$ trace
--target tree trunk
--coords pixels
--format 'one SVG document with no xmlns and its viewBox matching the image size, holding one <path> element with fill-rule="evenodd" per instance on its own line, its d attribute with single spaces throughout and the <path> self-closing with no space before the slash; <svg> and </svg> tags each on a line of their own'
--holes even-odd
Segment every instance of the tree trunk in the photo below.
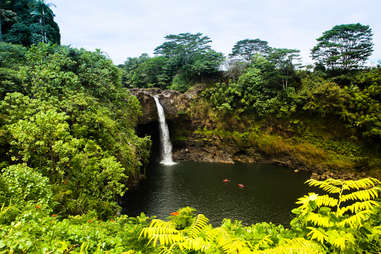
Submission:
<svg viewBox="0 0 381 254">
<path fill-rule="evenodd" d="M 3 40 L 2 31 L 2 19 L 0 14 L 0 42 L 4 41 Z"/>
</svg>

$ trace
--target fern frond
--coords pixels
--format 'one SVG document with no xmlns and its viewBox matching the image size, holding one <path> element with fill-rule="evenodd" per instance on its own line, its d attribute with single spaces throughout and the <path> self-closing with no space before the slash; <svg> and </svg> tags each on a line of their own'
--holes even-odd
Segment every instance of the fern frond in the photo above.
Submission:
<svg viewBox="0 0 381 254">
<path fill-rule="evenodd" d="M 379 189 L 378 187 L 374 187 L 372 188 L 363 190 L 359 190 L 351 193 L 349 194 L 343 194 L 341 197 L 341 201 L 344 202 L 351 200 L 359 200 L 363 201 L 370 200 L 378 198 L 379 194 Z"/>
<path fill-rule="evenodd" d="M 351 233 L 347 233 L 343 231 L 337 232 L 339 231 L 333 230 L 327 232 L 328 236 L 329 236 L 328 241 L 331 244 L 336 248 L 341 250 L 342 252 L 344 249 L 348 249 L 349 246 L 353 244 L 355 240 L 352 234 Z"/>
<path fill-rule="evenodd" d="M 228 254 L 232 254 L 241 253 L 243 254 L 248 253 L 252 253 L 249 247 L 248 246 L 247 241 L 244 241 L 237 238 L 232 238 L 228 239 L 225 239 L 225 241 L 219 243 L 224 252 Z"/>
<path fill-rule="evenodd" d="M 199 251 L 206 252 L 209 248 L 210 250 L 211 244 L 207 241 L 199 237 L 195 238 L 188 238 L 184 239 L 184 241 L 180 243 L 177 243 L 180 249 L 180 250 L 184 251 L 185 250 Z"/>
<path fill-rule="evenodd" d="M 273 244 L 273 241 L 271 239 L 271 235 L 268 235 L 266 236 L 259 241 L 254 247 L 250 245 L 249 245 L 252 249 L 257 250 L 262 247 L 265 246 L 269 246 Z"/>
<path fill-rule="evenodd" d="M 204 216 L 203 214 L 198 214 L 196 218 L 189 230 L 189 233 L 190 237 L 195 238 L 197 238 L 201 232 L 208 224 L 209 219 Z"/>
<path fill-rule="evenodd" d="M 308 195 L 305 195 L 297 200 L 296 204 L 300 204 L 301 206 L 298 208 L 301 210 L 302 214 L 303 215 L 307 214 L 309 210 L 309 202 L 312 200 L 316 200 L 318 196 L 317 194 L 313 193 L 308 193 Z"/>
<path fill-rule="evenodd" d="M 139 236 L 140 237 L 148 238 L 149 240 L 148 244 L 153 243 L 154 248 L 158 242 L 159 243 L 163 245 L 170 245 L 174 243 L 174 242 L 178 242 L 182 241 L 184 237 L 182 233 L 176 229 L 174 224 L 175 223 L 162 221 L 163 220 L 153 219 L 149 227 L 143 228 Z"/>
<path fill-rule="evenodd" d="M 323 196 L 318 196 L 315 201 L 317 206 L 319 207 L 324 206 L 333 207 L 337 206 L 338 202 L 338 200 L 327 195 L 321 195 Z"/>
<path fill-rule="evenodd" d="M 363 178 L 365 179 L 355 180 L 348 180 L 344 182 L 344 190 L 351 190 L 355 189 L 356 190 L 365 189 L 369 188 L 374 187 L 378 184 L 380 184 L 380 181 L 374 178 Z"/>
<path fill-rule="evenodd" d="M 371 211 L 367 210 L 365 210 L 357 213 L 345 219 L 338 223 L 338 225 L 343 227 L 348 226 L 351 228 L 356 229 L 363 225 L 363 222 L 369 218 L 371 214 Z"/>
<path fill-rule="evenodd" d="M 329 217 L 320 215 L 320 214 L 315 213 L 311 212 L 311 214 L 310 212 L 306 218 L 306 220 L 312 223 L 313 225 L 321 227 L 327 227 L 325 228 L 332 226 L 332 222 L 331 224 Z"/>
<path fill-rule="evenodd" d="M 323 232 L 317 228 L 311 227 L 306 227 L 310 230 L 312 230 L 306 235 L 312 240 L 316 240 L 320 243 L 323 244 L 325 240 L 328 240 L 328 235 L 324 232 Z"/>
<path fill-rule="evenodd" d="M 373 200 L 370 200 L 366 201 L 356 202 L 352 204 L 345 207 L 340 208 L 338 211 L 338 215 L 341 216 L 347 212 L 349 211 L 352 213 L 357 213 L 361 211 L 374 209 L 373 208 L 380 205 L 379 202 Z"/>
<path fill-rule="evenodd" d="M 305 182 L 310 186 L 315 187 L 317 187 L 331 194 L 340 193 L 341 191 L 341 186 L 342 186 L 343 182 L 341 180 L 333 179 L 328 179 L 324 181 L 321 181 L 313 179 L 310 179 Z M 340 186 L 340 187 L 336 187 L 339 186 Z"/>
<path fill-rule="evenodd" d="M 296 238 L 289 240 L 285 240 L 280 244 L 276 247 L 272 249 L 267 249 L 263 251 L 258 251 L 253 253 L 268 254 L 321 254 L 326 253 L 322 247 L 322 246 L 317 243 L 313 241 L 307 240 L 303 238 Z"/>
<path fill-rule="evenodd" d="M 251 253 L 250 248 L 251 244 L 247 241 L 242 240 L 229 234 L 225 229 L 221 228 L 214 229 L 216 233 L 217 231 L 217 236 L 215 239 L 218 245 L 225 253 L 230 254 L 243 253 L 241 254 L 247 253 Z"/>
</svg>

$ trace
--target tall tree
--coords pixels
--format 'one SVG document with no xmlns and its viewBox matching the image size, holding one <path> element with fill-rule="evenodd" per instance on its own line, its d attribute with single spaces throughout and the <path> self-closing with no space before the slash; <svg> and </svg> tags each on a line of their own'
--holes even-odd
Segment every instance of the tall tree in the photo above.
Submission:
<svg viewBox="0 0 381 254">
<path fill-rule="evenodd" d="M 237 57 L 242 59 L 246 61 L 250 61 L 255 54 L 267 55 L 272 47 L 268 46 L 268 42 L 258 39 L 244 39 L 246 40 L 241 40 L 237 42 L 234 46 L 230 55 L 232 57 Z"/>
<path fill-rule="evenodd" d="M 224 59 L 223 54 L 215 51 L 211 48 L 210 43 L 212 42 L 208 36 L 205 36 L 200 33 L 193 34 L 189 33 L 183 33 L 176 35 L 168 35 L 164 38 L 168 40 L 155 49 L 154 53 L 168 58 L 168 68 L 170 73 L 178 74 L 175 80 L 182 83 L 182 87 L 181 90 L 186 90 L 193 82 L 202 80 L 205 77 L 213 75 L 218 72 L 220 66 Z M 173 87 L 177 89 L 177 85 Z"/>
<path fill-rule="evenodd" d="M 46 43 L 49 42 L 48 35 L 48 33 L 51 28 L 52 22 L 53 24 L 54 15 L 53 11 L 50 9 L 55 5 L 51 3 L 48 3 L 44 0 L 36 0 L 32 5 L 33 11 L 31 12 L 32 16 L 36 17 L 38 19 L 38 23 L 34 23 L 36 24 L 34 26 L 37 31 L 34 34 L 33 38 L 35 42 L 42 42 Z"/>
<path fill-rule="evenodd" d="M 6 42 L 20 44 L 27 46 L 41 42 L 48 42 L 60 44 L 60 34 L 58 25 L 54 20 L 54 14 L 51 8 L 52 4 L 47 3 L 42 0 L 0 0 L 0 7 L 1 31 L 2 39 Z"/>
<path fill-rule="evenodd" d="M 190 34 L 192 33 L 182 33 L 177 35 L 173 35 L 173 34 L 165 36 L 165 39 L 168 41 L 157 47 L 154 51 L 154 53 L 168 57 L 176 56 L 180 55 L 187 56 L 191 55 L 195 53 L 204 52 L 211 49 L 210 43 L 213 41 L 207 36 L 203 36 L 202 33 Z"/>
<path fill-rule="evenodd" d="M 334 26 L 331 30 L 325 31 L 322 36 L 317 39 L 318 43 L 311 51 L 312 57 L 316 62 L 325 66 L 329 69 L 342 69 L 346 70 L 355 69 L 364 64 L 373 51 L 372 34 L 371 28 L 367 25 L 362 25 L 358 23 L 356 24 L 346 24 Z"/>
</svg>

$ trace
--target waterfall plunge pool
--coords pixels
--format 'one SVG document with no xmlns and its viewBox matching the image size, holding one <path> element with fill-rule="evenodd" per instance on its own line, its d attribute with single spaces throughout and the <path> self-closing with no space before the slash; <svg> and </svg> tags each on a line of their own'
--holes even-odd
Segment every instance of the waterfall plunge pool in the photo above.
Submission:
<svg viewBox="0 0 381 254">
<path fill-rule="evenodd" d="M 167 166 L 157 163 L 151 166 L 148 172 L 148 178 L 144 181 L 134 190 L 127 192 L 123 205 L 123 213 L 132 216 L 136 216 L 143 212 L 147 215 L 165 219 L 173 212 L 182 207 L 189 206 L 197 209 L 197 213 L 202 213 L 209 218 L 211 223 L 216 226 L 220 224 L 225 217 L 234 220 L 240 220 L 246 225 L 264 221 L 288 225 L 292 217 L 291 210 L 296 207 L 295 203 L 298 198 L 306 194 L 309 189 L 304 183 L 309 177 L 309 173 L 303 172 L 295 173 L 290 169 L 269 164 L 233 164 L 186 162 L 179 162 L 175 165 Z M 224 183 L 223 179 L 230 179 L 229 183 Z M 245 188 L 239 188 L 237 184 L 243 184 Z"/>
<path fill-rule="evenodd" d="M 295 206 L 296 199 L 307 193 L 308 187 L 303 183 L 310 177 L 306 172 L 295 173 L 290 169 L 269 164 L 234 164 L 184 162 L 174 163 L 172 159 L 172 147 L 163 108 L 157 95 L 153 96 L 158 112 L 160 135 L 156 135 L 152 128 L 148 128 L 155 137 L 160 136 L 159 150 L 154 143 L 153 151 L 160 150 L 160 163 L 154 163 L 148 171 L 148 178 L 134 190 L 127 193 L 123 202 L 123 213 L 132 216 L 136 216 L 143 212 L 150 216 L 156 216 L 161 219 L 167 218 L 171 213 L 185 206 L 190 206 L 196 209 L 198 213 L 202 213 L 209 218 L 211 223 L 216 226 L 220 224 L 225 217 L 235 220 L 240 220 L 246 225 L 264 221 L 287 225 L 292 218 L 291 211 Z"/>
</svg>

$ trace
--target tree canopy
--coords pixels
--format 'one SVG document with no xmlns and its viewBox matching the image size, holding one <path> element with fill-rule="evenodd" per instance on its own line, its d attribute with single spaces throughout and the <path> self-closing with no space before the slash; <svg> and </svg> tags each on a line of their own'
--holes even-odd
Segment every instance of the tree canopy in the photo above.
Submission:
<svg viewBox="0 0 381 254">
<path fill-rule="evenodd" d="M 218 74 L 220 66 L 224 59 L 223 54 L 213 50 L 210 45 L 211 41 L 209 37 L 205 36 L 200 33 L 193 34 L 189 33 L 183 33 L 176 35 L 168 35 L 164 38 L 168 40 L 154 50 L 154 52 L 157 56 L 151 58 L 146 53 L 137 58 L 128 58 L 125 63 L 119 66 L 124 70 L 123 81 L 128 87 L 155 87 L 175 89 L 181 91 L 185 91 L 196 82 L 202 81 L 212 77 Z"/>
<path fill-rule="evenodd" d="M 33 44 L 37 44 L 41 42 L 60 44 L 60 33 L 58 25 L 54 20 L 54 14 L 51 8 L 53 5 L 43 0 L 19 0 L 17 1 L 5 0 L 0 2 L 0 41 L 10 42 L 11 43 L 21 44 L 25 46 L 29 46 Z"/>
<path fill-rule="evenodd" d="M 356 24 L 350 24 L 336 25 L 331 29 L 324 32 L 322 36 L 317 39 L 318 43 L 311 51 L 312 57 L 317 63 L 325 66 L 329 69 L 344 69 L 346 70 L 355 69 L 361 66 L 366 62 L 368 58 L 373 52 L 372 31 L 369 25 L 362 25 L 358 23 Z"/>
<path fill-rule="evenodd" d="M 232 57 L 237 57 L 242 59 L 246 61 L 250 61 L 255 54 L 267 55 L 272 47 L 268 47 L 268 43 L 269 42 L 258 39 L 244 39 L 246 40 L 241 40 L 237 42 L 234 46 L 230 55 Z"/>
</svg>

